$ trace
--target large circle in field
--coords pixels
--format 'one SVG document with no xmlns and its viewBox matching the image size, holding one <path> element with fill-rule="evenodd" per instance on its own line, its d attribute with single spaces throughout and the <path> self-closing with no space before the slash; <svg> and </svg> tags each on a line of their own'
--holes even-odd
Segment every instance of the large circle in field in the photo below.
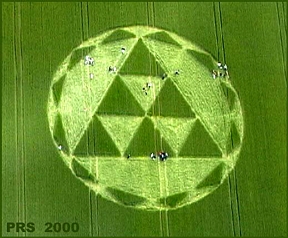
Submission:
<svg viewBox="0 0 288 238">
<path fill-rule="evenodd" d="M 48 103 L 48 116 L 50 129 L 55 144 L 63 160 L 75 176 L 98 194 L 117 203 L 137 208 L 153 210 L 162 209 L 174 209 L 195 202 L 215 190 L 225 179 L 234 167 L 240 152 L 243 136 L 243 119 L 239 99 L 229 80 L 227 71 L 220 69 L 213 57 L 202 49 L 183 38 L 169 31 L 145 26 L 134 26 L 110 30 L 86 41 L 70 53 L 56 71 L 52 81 Z M 166 162 L 158 158 L 159 152 L 169 153 Z M 156 159 L 150 159 L 151 152 L 156 155 Z"/>
</svg>

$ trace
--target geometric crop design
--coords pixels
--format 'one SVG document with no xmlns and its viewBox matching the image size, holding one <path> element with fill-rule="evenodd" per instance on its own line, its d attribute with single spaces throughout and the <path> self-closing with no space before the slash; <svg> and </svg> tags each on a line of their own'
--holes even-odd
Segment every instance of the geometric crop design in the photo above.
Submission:
<svg viewBox="0 0 288 238">
<path fill-rule="evenodd" d="M 220 186 L 236 164 L 242 146 L 244 126 L 240 102 L 237 94 L 227 76 L 213 79 L 211 70 L 217 70 L 217 63 L 212 56 L 199 47 L 171 32 L 146 26 L 133 26 L 107 31 L 96 37 L 84 42 L 70 53 L 59 67 L 52 80 L 48 102 L 48 115 L 49 125 L 53 140 L 59 151 L 61 157 L 74 175 L 96 193 L 119 204 L 136 208 L 152 210 L 175 209 L 196 202 L 210 193 Z M 151 160 L 150 153 L 156 154 L 162 150 L 169 154 L 167 161 Z M 94 64 L 90 65 L 84 62 L 87 55 L 93 58 Z"/>
</svg>

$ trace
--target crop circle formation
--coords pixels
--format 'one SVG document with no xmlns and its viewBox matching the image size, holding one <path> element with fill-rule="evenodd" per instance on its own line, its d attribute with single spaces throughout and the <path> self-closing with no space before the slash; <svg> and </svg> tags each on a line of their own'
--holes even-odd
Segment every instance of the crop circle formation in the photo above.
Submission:
<svg viewBox="0 0 288 238">
<path fill-rule="evenodd" d="M 105 198 L 124 205 L 142 209 L 154 210 L 175 209 L 197 201 L 210 193 L 220 186 L 234 167 L 239 156 L 243 137 L 243 120 L 240 102 L 236 92 L 232 86 L 227 72 L 220 67 L 210 54 L 185 39 L 165 30 L 144 26 L 133 26 L 113 29 L 86 41 L 72 51 L 58 68 L 52 80 L 48 102 L 48 116 L 51 133 L 55 144 L 63 160 L 75 176 L 91 189 Z M 158 158 L 160 152 L 169 154 L 165 160 Z"/>
</svg>

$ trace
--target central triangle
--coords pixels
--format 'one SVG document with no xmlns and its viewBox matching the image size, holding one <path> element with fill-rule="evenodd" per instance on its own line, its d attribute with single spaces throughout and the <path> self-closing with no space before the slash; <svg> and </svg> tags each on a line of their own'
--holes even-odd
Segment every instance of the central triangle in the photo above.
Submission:
<svg viewBox="0 0 288 238">
<path fill-rule="evenodd" d="M 196 120 L 196 119 L 185 118 L 159 117 L 153 117 L 154 125 L 155 123 L 157 130 L 158 128 L 160 132 L 169 144 L 173 148 L 176 153 L 177 155 L 179 151 L 179 150 L 183 145 L 187 138 Z"/>
<path fill-rule="evenodd" d="M 155 58 L 150 52 L 142 40 L 143 39 L 139 39 L 123 66 L 121 68 L 119 72 L 121 74 L 139 75 L 154 76 L 161 75 L 165 72 L 158 62 L 157 62 Z"/>
<path fill-rule="evenodd" d="M 181 94 L 169 77 L 166 82 L 162 88 L 159 94 L 156 98 L 153 104 L 148 113 L 148 115 L 154 116 L 175 117 L 182 117 L 195 118 L 195 115 L 191 108 Z"/>
<path fill-rule="evenodd" d="M 112 83 L 101 103 L 97 111 L 98 114 L 121 115 L 127 115 L 142 116 L 144 115 L 144 111 L 139 104 L 135 99 L 135 98 L 127 87 L 123 82 L 119 76 L 117 76 Z"/>
<path fill-rule="evenodd" d="M 129 143 L 138 127 L 143 119 L 142 117 L 126 116 L 98 116 L 104 127 L 107 131 L 119 149 L 123 157 L 125 151 L 127 148 Z"/>
<path fill-rule="evenodd" d="M 150 118 L 145 117 L 140 125 L 138 129 L 135 133 L 126 151 L 126 154 L 132 154 L 130 155 L 134 157 L 142 156 L 149 157 L 150 153 L 156 153 L 160 151 L 164 151 L 169 153 L 169 154 L 173 156 L 174 152 L 164 138 L 161 138 L 160 132 L 155 128 L 153 123 Z"/>
</svg>

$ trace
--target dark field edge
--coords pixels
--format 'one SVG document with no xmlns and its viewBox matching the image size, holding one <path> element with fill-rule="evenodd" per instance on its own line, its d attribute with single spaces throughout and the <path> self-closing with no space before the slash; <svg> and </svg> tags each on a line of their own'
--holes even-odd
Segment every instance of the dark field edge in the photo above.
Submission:
<svg viewBox="0 0 288 238">
<path fill-rule="evenodd" d="M 234 70 L 233 85 L 237 86 L 244 111 L 245 129 L 243 145 L 237 167 L 237 189 L 239 193 L 239 205 L 241 213 L 241 232 L 243 236 L 287 236 L 287 201 L 283 196 L 287 191 L 287 186 L 283 187 L 287 177 L 286 168 L 287 164 L 285 150 L 286 146 L 283 132 L 286 128 L 286 105 L 283 101 L 287 101 L 286 83 L 281 60 L 282 54 L 278 20 L 277 14 L 275 10 L 275 3 L 263 3 L 259 4 L 249 3 L 233 4 L 229 5 L 223 3 L 225 42 L 225 49 L 231 66 Z M 246 74 L 247 79 L 243 80 L 235 74 L 241 71 L 245 63 L 236 59 L 247 59 L 248 63 Z M 251 31 L 247 31 L 247 23 L 252 23 Z M 229 22 L 225 19 L 235 19 Z M 266 114 L 271 115 L 266 118 Z M 258 182 L 248 182 L 252 180 Z"/>
<path fill-rule="evenodd" d="M 26 171 L 25 146 L 24 140 L 25 136 L 25 132 L 24 103 L 23 87 L 24 89 L 23 74 L 23 51 L 22 53 L 23 45 L 23 36 L 21 32 L 21 17 L 22 11 L 20 3 L 14 3 L 14 32 L 15 62 L 15 66 L 17 71 L 16 78 L 16 105 L 17 125 L 16 129 L 17 141 L 16 147 L 17 149 L 17 170 L 18 200 L 18 217 L 19 221 L 24 220 L 22 221 L 26 222 L 26 213 L 27 215 L 26 206 L 26 181 L 25 183 L 26 175 Z"/>
<path fill-rule="evenodd" d="M 285 11 L 285 6 L 284 8 L 285 3 L 287 6 L 287 2 L 275 2 L 278 19 L 279 27 L 279 33 L 280 35 L 282 52 L 284 72 L 286 76 L 286 86 L 287 84 L 287 22 L 284 21 L 287 21 L 287 11 Z"/>
</svg>

